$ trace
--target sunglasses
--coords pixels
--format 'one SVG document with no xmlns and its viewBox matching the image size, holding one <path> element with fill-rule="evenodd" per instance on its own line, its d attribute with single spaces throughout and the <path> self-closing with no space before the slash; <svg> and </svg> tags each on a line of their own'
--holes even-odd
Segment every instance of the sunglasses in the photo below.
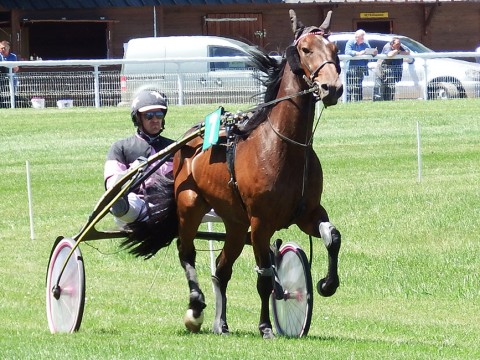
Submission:
<svg viewBox="0 0 480 360">
<path fill-rule="evenodd" d="M 148 112 L 144 113 L 145 119 L 148 120 L 152 120 L 155 116 L 158 119 L 163 119 L 165 115 L 164 112 L 159 111 L 157 112 Z"/>
</svg>

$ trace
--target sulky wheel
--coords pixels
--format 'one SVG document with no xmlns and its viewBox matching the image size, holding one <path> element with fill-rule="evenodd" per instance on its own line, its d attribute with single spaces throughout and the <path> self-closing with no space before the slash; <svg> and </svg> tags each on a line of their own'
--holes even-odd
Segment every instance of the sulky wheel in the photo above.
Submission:
<svg viewBox="0 0 480 360">
<path fill-rule="evenodd" d="M 49 327 L 51 333 L 71 333 L 77 331 L 80 327 L 83 314 L 85 298 L 85 276 L 83 260 L 80 250 L 77 246 L 69 258 L 69 256 L 75 246 L 75 241 L 70 238 L 59 237 L 53 246 L 47 271 L 46 286 L 46 309 Z"/>
<path fill-rule="evenodd" d="M 278 254 L 275 258 L 276 268 L 278 280 L 283 290 L 283 298 L 279 299 L 279 296 L 273 293 L 271 297 L 272 310 L 276 329 L 279 335 L 291 337 L 299 337 L 307 335 L 310 326 L 313 304 L 313 294 L 312 281 L 309 263 L 303 250 L 295 242 L 287 242 L 280 247 Z"/>
</svg>

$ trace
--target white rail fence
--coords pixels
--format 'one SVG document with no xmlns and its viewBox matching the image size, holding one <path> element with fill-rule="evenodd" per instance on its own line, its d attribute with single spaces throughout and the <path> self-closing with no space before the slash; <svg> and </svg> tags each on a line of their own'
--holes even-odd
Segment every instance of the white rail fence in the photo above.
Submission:
<svg viewBox="0 0 480 360">
<path fill-rule="evenodd" d="M 166 93 L 171 104 L 184 105 L 188 104 L 223 103 L 257 103 L 262 100 L 257 96 L 262 90 L 260 83 L 250 74 L 233 70 L 218 73 L 214 71 L 207 73 L 139 74 L 121 75 L 121 64 L 134 63 L 148 64 L 162 62 L 172 62 L 177 64 L 201 61 L 205 62 L 248 61 L 245 57 L 226 57 L 222 58 L 160 59 L 126 60 L 121 59 L 99 60 L 29 61 L 7 62 L 0 62 L 1 66 L 9 72 L 0 73 L 0 106 L 4 108 L 46 107 L 67 107 L 71 106 L 96 107 L 128 105 L 134 91 L 143 87 L 155 87 Z M 408 99 L 467 98 L 480 98 L 480 65 L 470 61 L 456 62 L 453 58 L 474 59 L 480 55 L 474 52 L 447 52 L 443 53 L 416 54 L 409 57 L 415 60 L 412 65 L 404 61 L 402 80 L 395 84 L 395 99 Z M 363 92 L 363 101 L 372 100 L 377 59 L 384 59 L 385 55 L 379 55 L 373 58 L 369 56 L 358 57 L 354 59 L 370 59 L 367 71 L 361 84 Z M 339 57 L 342 63 L 342 79 L 348 91 L 350 85 L 346 81 L 345 61 L 353 59 L 343 55 Z M 11 70 L 18 65 L 21 70 L 16 74 Z M 347 101 L 347 91 L 344 91 L 343 101 Z M 355 63 L 350 61 L 351 66 Z"/>
</svg>

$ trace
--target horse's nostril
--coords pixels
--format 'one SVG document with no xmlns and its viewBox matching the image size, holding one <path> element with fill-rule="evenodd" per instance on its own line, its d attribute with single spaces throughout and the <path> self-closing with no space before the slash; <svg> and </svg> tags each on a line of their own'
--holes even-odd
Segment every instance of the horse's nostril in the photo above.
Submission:
<svg viewBox="0 0 480 360">
<path fill-rule="evenodd" d="M 326 84 L 321 84 L 321 88 L 326 91 L 330 90 L 329 89 L 329 86 Z"/>
</svg>

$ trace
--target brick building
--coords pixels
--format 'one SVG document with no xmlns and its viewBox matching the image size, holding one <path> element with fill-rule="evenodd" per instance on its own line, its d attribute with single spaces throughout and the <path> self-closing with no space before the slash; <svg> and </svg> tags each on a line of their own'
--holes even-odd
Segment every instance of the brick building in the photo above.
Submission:
<svg viewBox="0 0 480 360">
<path fill-rule="evenodd" d="M 123 45 L 131 38 L 151 36 L 190 35 L 217 35 L 235 38 L 257 44 L 272 52 L 282 52 L 292 40 L 288 9 L 293 8 L 301 20 L 308 25 L 320 24 L 328 10 L 334 10 L 332 31 L 353 31 L 359 28 L 372 31 L 402 34 L 413 38 L 438 51 L 473 51 L 480 43 L 480 2 L 476 0 L 268 0 L 152 0 L 72 0 L 57 1 L 32 0 L 1 0 L 0 5 L 0 38 L 11 41 L 13 50 L 23 59 L 37 56 L 47 59 L 117 58 L 123 57 Z"/>
</svg>

